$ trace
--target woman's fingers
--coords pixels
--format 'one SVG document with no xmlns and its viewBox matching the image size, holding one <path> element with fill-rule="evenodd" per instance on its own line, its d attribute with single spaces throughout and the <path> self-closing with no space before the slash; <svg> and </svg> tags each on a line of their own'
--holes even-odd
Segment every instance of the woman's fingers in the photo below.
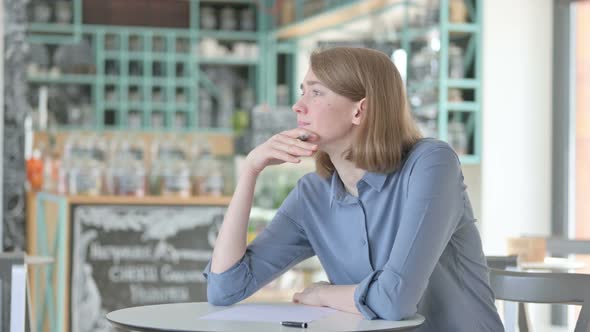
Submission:
<svg viewBox="0 0 590 332">
<path fill-rule="evenodd" d="M 281 133 L 274 136 L 272 141 L 273 141 L 275 147 L 291 154 L 303 156 L 304 155 L 310 155 L 317 150 L 317 145 L 313 143 L 305 142 L 300 140 Z"/>
<path fill-rule="evenodd" d="M 282 151 L 286 152 L 294 156 L 308 156 L 312 155 L 314 151 L 314 147 L 301 146 L 296 142 L 288 142 L 275 141 L 273 144 L 273 148 Z"/>
<path fill-rule="evenodd" d="M 262 144 L 253 149 L 248 155 L 246 160 L 254 172 L 259 173 L 267 166 L 280 164 L 285 162 L 298 163 L 301 161 L 298 157 L 313 155 L 318 149 L 318 145 L 312 142 L 317 140 L 318 136 L 313 132 L 300 128 L 284 131 L 275 135 Z"/>
<path fill-rule="evenodd" d="M 315 133 L 306 129 L 302 128 L 297 128 L 289 130 L 280 133 L 286 135 L 292 138 L 298 139 L 301 141 L 312 141 L 316 140 L 319 136 Z"/>
<path fill-rule="evenodd" d="M 301 161 L 297 157 L 287 152 L 277 149 L 273 149 L 272 155 L 271 157 L 275 159 L 281 160 L 287 162 L 298 163 Z"/>
</svg>

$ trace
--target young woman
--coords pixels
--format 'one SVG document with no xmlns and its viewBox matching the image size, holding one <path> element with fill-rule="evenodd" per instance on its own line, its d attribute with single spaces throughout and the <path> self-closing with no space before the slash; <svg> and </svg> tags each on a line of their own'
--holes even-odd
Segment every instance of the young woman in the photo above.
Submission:
<svg viewBox="0 0 590 332">
<path fill-rule="evenodd" d="M 488 271 L 457 155 L 447 143 L 433 139 L 422 139 L 413 122 L 407 103 L 402 80 L 395 66 L 385 54 L 373 50 L 358 48 L 333 48 L 311 54 L 309 69 L 301 86 L 301 99 L 292 107 L 298 118 L 298 128 L 277 134 L 249 153 L 217 239 L 212 258 L 204 273 L 208 281 L 208 302 L 217 305 L 230 305 L 247 297 L 302 260 L 317 255 L 330 281 L 316 284 L 294 295 L 293 301 L 304 304 L 329 307 L 362 315 L 368 319 L 400 320 L 418 312 L 427 319 L 418 331 L 503 331 L 494 303 L 494 296 L 489 286 Z M 285 200 L 271 223 L 250 245 L 246 245 L 247 226 L 257 177 L 265 167 L 286 162 L 298 163 L 301 157 L 315 156 L 317 171 L 301 178 Z"/>
</svg>

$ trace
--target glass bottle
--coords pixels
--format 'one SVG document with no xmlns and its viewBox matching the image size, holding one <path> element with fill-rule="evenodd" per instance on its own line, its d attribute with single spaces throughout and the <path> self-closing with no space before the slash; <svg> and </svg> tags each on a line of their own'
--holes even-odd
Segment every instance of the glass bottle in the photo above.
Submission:
<svg viewBox="0 0 590 332">
<path fill-rule="evenodd" d="M 31 157 L 26 160 L 26 169 L 27 181 L 29 188 L 33 191 L 37 191 L 42 189 L 44 180 L 43 175 L 43 169 L 44 167 L 42 154 L 40 148 L 35 148 L 32 153 Z"/>
<path fill-rule="evenodd" d="M 62 167 L 61 159 L 58 151 L 55 146 L 55 138 L 51 133 L 49 136 L 49 146 L 46 152 L 44 157 L 43 170 L 43 179 L 44 177 L 43 186 L 43 190 L 49 192 L 58 192 L 59 183 L 61 182 L 60 175 L 60 171 Z"/>
</svg>

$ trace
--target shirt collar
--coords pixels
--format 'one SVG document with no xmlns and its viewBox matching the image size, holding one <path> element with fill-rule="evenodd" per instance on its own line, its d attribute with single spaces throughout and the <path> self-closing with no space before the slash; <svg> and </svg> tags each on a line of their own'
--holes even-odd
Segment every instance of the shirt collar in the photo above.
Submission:
<svg viewBox="0 0 590 332">
<path fill-rule="evenodd" d="M 335 199 L 340 201 L 341 200 L 346 196 L 346 191 L 342 182 L 337 172 L 335 171 L 334 171 L 331 176 L 331 180 L 330 201 L 330 207 L 332 206 L 333 202 Z"/>
<path fill-rule="evenodd" d="M 376 173 L 370 172 L 366 172 L 362 179 L 361 180 L 368 184 L 375 190 L 379 192 L 383 189 L 386 180 L 388 176 L 388 174 Z"/>
<path fill-rule="evenodd" d="M 330 207 L 331 207 L 334 200 L 342 201 L 348 195 L 340 178 L 337 172 L 335 171 L 331 174 Z M 373 173 L 367 171 L 361 179 L 360 181 L 362 181 L 369 185 L 371 188 L 379 192 L 382 190 L 388 175 L 389 174 Z"/>
</svg>

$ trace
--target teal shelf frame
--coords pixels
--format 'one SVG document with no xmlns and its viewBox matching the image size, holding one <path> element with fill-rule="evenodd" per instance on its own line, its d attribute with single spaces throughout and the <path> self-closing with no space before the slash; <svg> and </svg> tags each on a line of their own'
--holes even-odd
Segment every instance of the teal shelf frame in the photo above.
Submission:
<svg viewBox="0 0 590 332">
<path fill-rule="evenodd" d="M 33 42 L 53 44 L 76 43 L 81 40 L 82 12 L 82 0 L 72 0 L 72 20 L 71 24 L 55 23 L 33 23 L 28 26 L 28 31 L 29 33 L 28 40 Z"/>
<path fill-rule="evenodd" d="M 247 68 L 249 82 L 256 92 L 256 103 L 265 103 L 272 107 L 276 106 L 277 59 L 280 54 L 297 57 L 297 39 L 277 40 L 278 31 L 326 13 L 345 9 L 359 0 L 325 0 L 322 9 L 304 18 L 302 9 L 306 1 L 294 1 L 295 18 L 293 23 L 280 27 L 274 25 L 273 7 L 277 4 L 272 0 L 261 0 L 255 3 L 249 0 L 226 0 L 222 3 L 257 6 L 257 31 L 216 31 L 199 29 L 199 10 L 201 3 L 217 4 L 221 1 L 190 0 L 190 29 L 172 29 L 81 25 L 81 12 L 72 25 L 61 25 L 33 24 L 30 29 L 35 37 L 40 32 L 62 35 L 70 33 L 77 38 L 90 38 L 95 51 L 96 74 L 82 75 L 38 76 L 29 78 L 29 82 L 36 84 L 82 84 L 91 86 L 97 130 L 109 129 L 128 130 L 129 112 L 140 111 L 142 119 L 142 130 L 151 130 L 150 120 L 153 113 L 162 111 L 165 115 L 165 130 L 181 131 L 198 129 L 205 130 L 198 124 L 198 88 L 204 88 L 216 99 L 222 96 L 213 82 L 202 70 L 202 66 L 243 66 Z M 448 140 L 448 120 L 457 115 L 466 116 L 472 151 L 462 159 L 467 162 L 478 161 L 481 155 L 482 43 L 482 0 L 466 0 L 470 19 L 468 23 L 452 23 L 449 19 L 449 0 L 440 0 L 439 24 L 418 29 L 409 26 L 408 12 L 411 7 L 419 5 L 410 0 L 406 0 L 385 6 L 381 10 L 405 10 L 403 30 L 394 36 L 385 36 L 391 41 L 396 40 L 411 55 L 411 43 L 418 40 L 425 40 L 434 28 L 440 33 L 439 74 L 436 80 L 409 85 L 407 89 L 437 89 L 438 95 L 437 109 L 439 113 L 437 123 L 439 139 Z M 223 42 L 242 41 L 256 43 L 260 50 L 258 58 L 247 59 L 228 57 L 206 58 L 194 52 L 203 38 L 213 38 Z M 452 39 L 469 37 L 464 56 L 465 67 L 475 68 L 474 77 L 462 79 L 448 78 L 448 50 Z M 458 103 L 448 101 L 448 89 L 474 90 L 474 100 Z M 187 124 L 186 128 L 171 128 L 176 114 L 185 114 Z M 293 99 L 299 93 L 295 75 L 291 74 L 288 79 Z M 114 128 L 105 126 L 104 121 L 107 111 L 118 120 Z M 105 50 L 103 46 L 109 38 L 118 39 L 118 48 Z M 176 52 L 176 41 L 186 40 L 185 53 Z M 139 47 L 129 50 L 130 36 L 140 40 Z M 164 41 L 166 48 L 153 51 L 155 40 Z M 116 91 L 117 100 L 107 99 L 107 88 Z M 141 96 L 140 100 L 130 100 L 130 87 Z M 118 64 L 118 74 L 113 75 L 109 72 L 114 64 Z M 177 65 L 183 68 L 183 76 L 176 76 Z M 297 70 L 295 60 L 288 69 L 293 73 Z M 140 75 L 130 75 L 138 69 L 142 70 Z M 183 94 L 177 103 L 176 92 Z M 161 95 L 162 99 L 151 98 L 157 93 Z M 165 75 L 159 75 L 155 70 L 164 71 Z M 216 128 L 224 132 L 230 128 Z M 43 36 L 46 43 L 48 34 Z"/>
<path fill-rule="evenodd" d="M 221 57 L 209 58 L 201 57 L 199 63 L 207 65 L 229 65 L 236 66 L 234 65 L 241 66 L 255 66 L 259 65 L 259 59 L 247 59 L 241 58 L 225 57 Z"/>
<path fill-rule="evenodd" d="M 72 24 L 31 24 L 28 28 L 28 40 L 33 43 L 54 44 L 76 43 L 83 39 L 90 40 L 94 52 L 96 74 L 79 74 L 43 75 L 28 77 L 28 82 L 39 85 L 68 84 L 87 85 L 91 86 L 92 104 L 95 110 L 93 130 L 129 130 L 129 115 L 133 112 L 141 112 L 141 127 L 134 130 L 153 130 L 151 123 L 152 114 L 161 111 L 164 115 L 164 128 L 158 128 L 163 131 L 202 131 L 231 133 L 231 128 L 204 128 L 200 126 L 198 112 L 199 99 L 198 88 L 204 88 L 215 98 L 221 98 L 220 92 L 202 70 L 201 66 L 243 66 L 247 68 L 249 84 L 257 91 L 256 103 L 263 102 L 267 94 L 263 91 L 267 85 L 267 68 L 262 56 L 254 58 L 220 57 L 210 58 L 201 57 L 197 52 L 200 41 L 204 38 L 213 38 L 226 42 L 238 41 L 253 42 L 262 47 L 268 39 L 268 17 L 264 10 L 259 10 L 256 31 L 199 30 L 199 10 L 201 2 L 215 4 L 223 3 L 256 6 L 268 6 L 268 3 L 257 4 L 249 0 L 202 1 L 190 0 L 190 25 L 188 29 L 93 25 L 82 24 L 81 0 L 75 0 L 78 12 Z M 185 126 L 180 128 L 174 126 L 176 116 L 183 116 Z M 114 120 L 114 126 L 104 124 L 107 117 Z M 139 95 L 139 99 L 129 97 Z"/>
<path fill-rule="evenodd" d="M 31 83 L 44 84 L 70 84 L 89 85 L 93 85 L 95 79 L 94 75 L 88 75 L 66 74 L 56 76 L 44 75 L 29 76 L 27 80 Z"/>
<path fill-rule="evenodd" d="M 482 108 L 482 13 L 483 5 L 482 0 L 463 0 L 468 10 L 470 23 L 451 23 L 449 16 L 450 0 L 440 0 L 439 23 L 434 26 L 419 28 L 410 28 L 408 21 L 408 7 L 406 7 L 404 27 L 401 37 L 395 36 L 405 50 L 409 57 L 411 57 L 411 43 L 420 40 L 426 41 L 429 34 L 434 30 L 438 31 L 440 39 L 439 62 L 439 72 L 436 81 L 428 81 L 408 84 L 408 90 L 436 89 L 438 96 L 436 107 L 438 111 L 437 122 L 438 138 L 448 141 L 448 125 L 451 119 L 468 114 L 465 124 L 468 137 L 472 139 L 471 153 L 459 156 L 463 164 L 477 164 L 481 162 Z M 464 56 L 464 65 L 466 69 L 473 65 L 474 69 L 474 77 L 459 79 L 450 78 L 448 70 L 449 66 L 449 57 L 448 50 L 453 39 L 469 37 L 469 39 Z M 474 101 L 454 102 L 448 100 L 448 93 L 449 89 L 473 90 Z"/>
<path fill-rule="evenodd" d="M 469 137 L 471 150 L 469 154 L 460 156 L 462 163 L 469 164 L 478 164 L 481 160 L 482 110 L 482 16 L 483 0 L 464 0 L 469 16 L 468 23 L 456 23 L 450 22 L 449 13 L 450 0 L 440 0 L 439 22 L 435 25 L 426 27 L 411 27 L 409 23 L 409 10 L 413 7 L 421 5 L 411 0 L 405 0 L 386 5 L 377 11 L 404 10 L 403 27 L 399 33 L 382 36 L 391 42 L 398 42 L 411 58 L 411 43 L 418 41 L 426 41 L 433 30 L 439 31 L 440 40 L 439 63 L 439 72 L 436 80 L 409 84 L 407 88 L 413 90 L 436 89 L 438 94 L 436 105 L 438 110 L 437 121 L 438 137 L 443 140 L 448 140 L 448 127 L 450 120 L 459 117 L 464 123 Z M 346 9 L 359 1 L 341 1 L 325 0 L 322 9 L 307 17 L 303 17 L 303 7 L 306 1 L 295 1 L 294 6 L 295 13 L 293 22 L 283 26 L 274 26 L 271 35 L 276 38 L 282 31 L 314 19 L 322 15 Z M 448 70 L 449 62 L 449 56 L 448 52 L 451 41 L 468 37 L 469 41 L 464 54 L 464 68 L 475 68 L 473 77 L 460 79 L 450 78 Z M 453 102 L 448 100 L 448 89 L 473 90 L 474 99 L 462 102 Z M 277 53 L 277 41 L 270 41 L 267 50 L 269 54 Z M 269 62 L 271 68 L 267 72 L 269 80 L 276 79 L 276 73 L 272 69 L 277 63 Z M 341 26 L 366 17 L 366 15 L 328 28 L 323 28 L 315 33 Z M 298 82 L 294 82 L 292 87 L 295 96 L 298 88 Z M 276 93 L 271 87 L 267 93 Z M 296 43 L 296 38 L 289 40 Z"/>
<path fill-rule="evenodd" d="M 199 30 L 198 34 L 202 38 L 213 38 L 218 40 L 231 41 L 257 41 L 260 35 L 256 32 L 242 31 L 235 31 L 213 30 Z"/>
<path fill-rule="evenodd" d="M 483 0 L 464 1 L 469 13 L 472 23 L 464 23 L 458 24 L 450 22 L 449 16 L 450 0 L 440 0 L 439 27 L 441 45 L 439 55 L 439 66 L 438 103 L 439 108 L 438 121 L 438 127 L 439 137 L 444 140 L 448 140 L 448 133 L 449 113 L 460 112 L 468 112 L 473 114 L 466 123 L 468 137 L 473 137 L 472 153 L 460 156 L 462 162 L 468 164 L 481 162 L 482 108 L 482 44 L 482 20 Z M 474 78 L 469 79 L 450 79 L 448 71 L 449 65 L 449 57 L 448 52 L 453 34 L 466 34 L 470 37 L 464 57 L 466 69 L 475 62 Z M 448 92 L 450 88 L 467 89 L 474 90 L 474 101 L 457 103 L 448 101 Z"/>
</svg>

